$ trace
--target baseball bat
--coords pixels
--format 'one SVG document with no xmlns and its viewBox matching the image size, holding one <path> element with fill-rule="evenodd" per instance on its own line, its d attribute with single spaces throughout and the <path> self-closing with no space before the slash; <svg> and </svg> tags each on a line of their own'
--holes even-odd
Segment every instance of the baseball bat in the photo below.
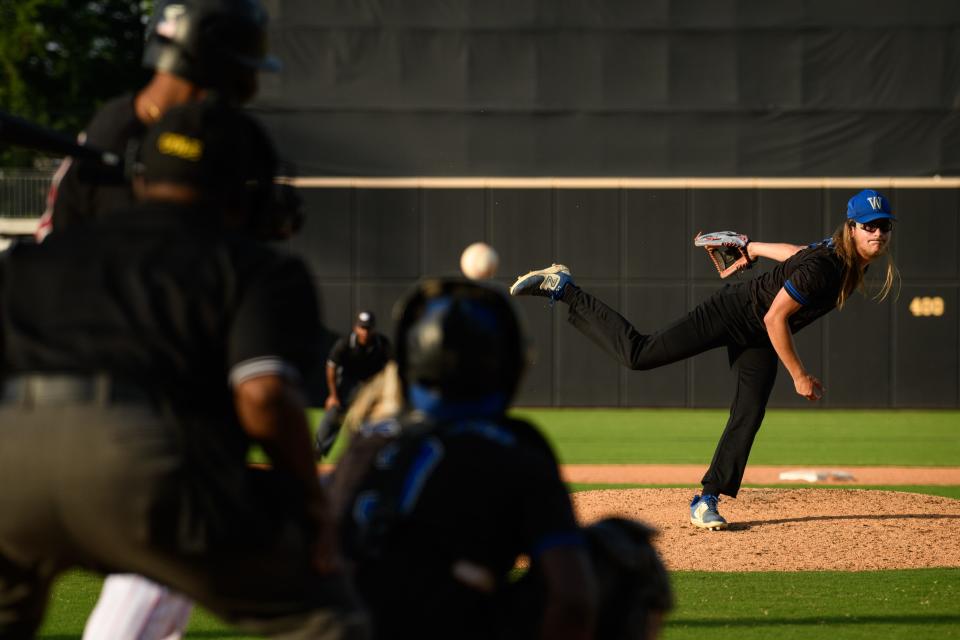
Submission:
<svg viewBox="0 0 960 640">
<path fill-rule="evenodd" d="M 0 143 L 5 143 L 55 155 L 65 155 L 94 160 L 107 167 L 121 167 L 121 158 L 116 154 L 80 144 L 70 137 L 27 120 L 0 111 Z"/>
</svg>

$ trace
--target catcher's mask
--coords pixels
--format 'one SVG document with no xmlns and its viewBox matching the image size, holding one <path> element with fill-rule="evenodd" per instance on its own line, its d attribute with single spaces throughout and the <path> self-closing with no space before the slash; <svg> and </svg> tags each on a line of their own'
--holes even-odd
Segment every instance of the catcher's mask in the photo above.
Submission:
<svg viewBox="0 0 960 640">
<path fill-rule="evenodd" d="M 395 317 L 397 323 L 396 356 L 401 381 L 405 395 L 412 384 L 437 392 L 443 398 L 455 401 L 481 398 L 496 392 L 505 393 L 508 400 L 514 395 L 526 366 L 528 350 L 525 334 L 513 305 L 505 294 L 491 285 L 456 279 L 426 280 L 396 306 Z"/>
<path fill-rule="evenodd" d="M 147 25 L 143 63 L 145 67 L 173 74 L 199 86 L 216 91 L 232 101 L 245 102 L 257 92 L 257 71 L 279 71 L 279 60 L 267 54 L 267 13 L 258 0 L 159 0 Z"/>
</svg>

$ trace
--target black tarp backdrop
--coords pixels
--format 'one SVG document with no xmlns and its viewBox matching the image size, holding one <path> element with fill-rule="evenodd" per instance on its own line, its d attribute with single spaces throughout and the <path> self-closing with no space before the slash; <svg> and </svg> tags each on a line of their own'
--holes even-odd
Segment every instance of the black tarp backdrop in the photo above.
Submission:
<svg viewBox="0 0 960 640">
<path fill-rule="evenodd" d="M 302 175 L 714 176 L 956 175 L 960 168 L 960 3 L 955 0 L 772 0 L 768 1 L 506 0 L 276 0 L 267 3 L 273 17 L 272 46 L 286 66 L 277 78 L 266 78 L 257 106 L 290 159 L 299 164 Z"/>
<path fill-rule="evenodd" d="M 273 19 L 271 48 L 285 60 L 284 72 L 264 78 L 256 108 L 301 176 L 537 176 L 578 177 L 948 176 L 960 174 L 960 1 L 725 1 L 446 0 L 266 0 Z M 798 335 L 798 347 L 808 367 L 823 378 L 829 391 L 818 407 L 960 407 L 960 205 L 957 188 L 910 189 L 880 184 L 814 184 L 798 189 L 344 188 L 303 189 L 310 215 L 305 231 L 291 246 L 311 263 L 324 301 L 322 315 L 328 327 L 345 332 L 357 308 L 373 308 L 386 322 L 394 303 L 419 277 L 456 274 L 460 250 L 482 238 L 500 250 L 502 284 L 526 270 L 560 260 L 572 266 L 579 282 L 610 302 L 645 331 L 674 319 L 722 284 L 690 239 L 699 230 L 733 228 L 770 241 L 810 242 L 828 235 L 843 215 L 846 199 L 863 186 L 876 186 L 890 195 L 900 219 L 894 247 L 904 277 L 900 299 L 877 305 L 860 297 Z M 529 405 L 709 407 L 728 405 L 733 389 L 724 352 L 711 353 L 652 372 L 626 372 L 566 324 L 563 311 L 538 299 L 519 301 L 538 354 L 519 401 Z M 771 406 L 806 406 L 781 369 Z M 942 314 L 913 311 L 913 300 L 940 301 Z"/>
</svg>

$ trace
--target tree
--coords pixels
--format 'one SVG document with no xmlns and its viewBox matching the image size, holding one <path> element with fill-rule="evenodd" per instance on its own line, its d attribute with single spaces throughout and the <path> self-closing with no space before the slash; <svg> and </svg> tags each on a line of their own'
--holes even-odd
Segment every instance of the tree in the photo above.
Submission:
<svg viewBox="0 0 960 640">
<path fill-rule="evenodd" d="M 134 91 L 148 79 L 149 73 L 141 67 L 143 47 L 143 30 L 151 3 L 138 0 L 0 0 L 0 109 L 71 135 L 79 132 L 95 110 L 104 100 L 127 91 Z M 27 150 L 0 147 L 0 166 L 31 166 L 36 154 Z"/>
</svg>

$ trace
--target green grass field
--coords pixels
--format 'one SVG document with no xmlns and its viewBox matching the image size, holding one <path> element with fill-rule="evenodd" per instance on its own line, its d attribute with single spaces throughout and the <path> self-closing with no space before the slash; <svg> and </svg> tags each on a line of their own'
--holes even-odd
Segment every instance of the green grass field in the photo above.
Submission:
<svg viewBox="0 0 960 640">
<path fill-rule="evenodd" d="M 751 452 L 751 464 L 960 466 L 960 411 L 872 411 L 770 410 Z M 541 426 L 554 444 L 562 461 L 569 464 L 660 463 L 679 463 L 708 464 L 726 421 L 727 410 L 602 410 L 540 409 L 515 413 Z"/>
<path fill-rule="evenodd" d="M 665 640 L 716 638 L 755 639 L 884 638 L 960 638 L 960 568 L 856 573 L 832 572 L 710 573 L 684 571 L 671 574 L 678 605 L 668 620 Z M 753 449 L 752 464 L 939 466 L 960 466 L 960 411 L 770 411 Z M 603 410 L 541 409 L 516 412 L 542 426 L 564 463 L 689 463 L 706 465 L 725 422 L 725 410 Z M 58 582 L 40 638 L 52 639 L 78 638 L 99 590 L 100 577 L 73 572 Z M 245 639 L 200 609 L 191 617 L 188 638 Z M 909 490 L 960 499 L 960 487 L 877 487 L 881 489 Z M 599 485 L 574 485 L 571 490 L 595 489 Z"/>
<path fill-rule="evenodd" d="M 775 638 L 779 640 L 822 639 L 890 639 L 959 638 L 960 631 L 960 569 L 929 569 L 925 570 L 862 572 L 788 572 L 732 573 L 676 572 L 671 577 L 678 597 L 678 607 L 670 619 L 664 636 L 666 640 L 692 640 L 705 637 L 744 640 Z"/>
</svg>

